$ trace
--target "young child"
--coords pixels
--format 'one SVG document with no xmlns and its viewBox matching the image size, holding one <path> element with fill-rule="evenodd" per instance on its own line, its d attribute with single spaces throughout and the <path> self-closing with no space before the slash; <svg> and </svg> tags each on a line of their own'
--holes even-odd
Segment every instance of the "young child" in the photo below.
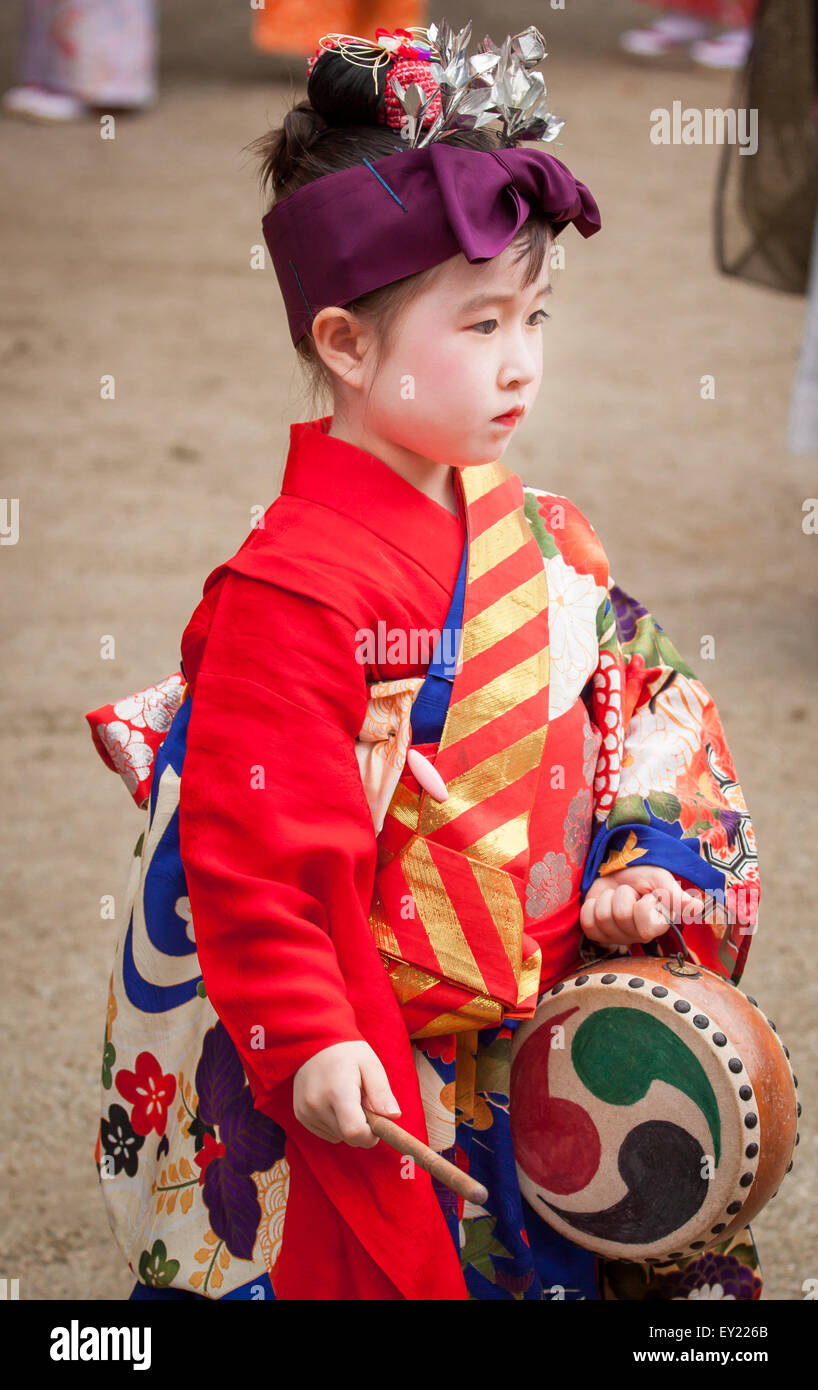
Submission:
<svg viewBox="0 0 818 1390">
<path fill-rule="evenodd" d="M 182 640 L 182 669 L 155 687 L 88 715 L 99 750 L 146 808 L 111 985 L 97 1160 L 113 1229 L 139 1282 L 133 1296 L 360 1299 L 759 1297 L 760 1277 L 750 1229 L 697 1258 L 655 1268 L 600 1259 L 552 1231 L 521 1198 L 510 1135 L 509 1085 L 513 1030 L 548 988 L 587 961 L 613 953 L 675 953 L 667 920 L 681 921 L 690 958 L 737 982 L 755 923 L 757 875 L 752 828 L 714 703 L 648 612 L 614 583 L 595 530 L 568 499 L 524 485 L 501 459 L 540 386 L 551 242 L 570 222 L 587 238 L 602 226 L 594 197 L 538 140 L 558 132 L 533 69 L 545 51 L 534 27 L 466 62 L 470 25 L 455 37 L 445 25 L 378 37 L 378 45 L 327 35 L 310 67 L 308 94 L 258 146 L 274 203 L 263 222 L 298 356 L 332 391 L 333 413 L 292 426 L 282 492 L 234 556 L 212 572 Z M 362 1107 L 392 1117 L 488 1187 L 486 1207 L 472 1207 L 373 1136 Z M 750 888 L 751 909 L 714 915 L 704 903 L 742 888 Z M 453 80 L 439 88 L 429 51 Z"/>
</svg>

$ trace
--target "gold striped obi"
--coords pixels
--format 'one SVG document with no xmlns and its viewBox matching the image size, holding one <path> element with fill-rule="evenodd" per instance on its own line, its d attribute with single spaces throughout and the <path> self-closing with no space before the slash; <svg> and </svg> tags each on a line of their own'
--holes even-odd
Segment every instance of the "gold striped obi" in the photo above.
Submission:
<svg viewBox="0 0 818 1390">
<path fill-rule="evenodd" d="M 498 1025 L 504 1017 L 530 1018 L 536 1006 L 541 965 L 540 947 L 524 930 L 525 885 L 529 867 L 529 824 L 548 728 L 548 594 L 543 558 L 524 514 L 522 482 L 499 461 L 457 470 L 456 482 L 463 490 L 468 540 L 468 556 L 461 645 L 447 714 L 437 750 L 427 761 L 411 751 L 410 707 L 423 681 L 417 678 L 371 685 L 368 711 L 356 747 L 378 837 L 378 856 L 369 923 L 412 1038 Z M 445 783 L 446 799 L 428 788 L 438 786 L 429 764 Z"/>
</svg>

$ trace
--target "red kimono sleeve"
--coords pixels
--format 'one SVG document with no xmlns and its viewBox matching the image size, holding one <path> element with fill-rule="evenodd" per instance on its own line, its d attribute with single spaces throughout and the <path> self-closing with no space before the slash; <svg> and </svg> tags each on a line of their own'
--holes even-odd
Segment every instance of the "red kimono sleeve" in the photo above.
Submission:
<svg viewBox="0 0 818 1390">
<path fill-rule="evenodd" d="M 264 1111 L 267 1095 L 318 1051 L 340 1041 L 362 1040 L 333 943 L 333 928 L 343 915 L 358 915 L 366 931 L 375 871 L 376 837 L 353 746 L 367 707 L 365 667 L 357 660 L 353 622 L 315 599 L 229 571 L 224 578 L 197 673 L 187 670 L 185 641 L 181 650 L 193 698 L 180 791 L 180 844 L 204 985 L 243 1061 L 257 1107 Z"/>
</svg>

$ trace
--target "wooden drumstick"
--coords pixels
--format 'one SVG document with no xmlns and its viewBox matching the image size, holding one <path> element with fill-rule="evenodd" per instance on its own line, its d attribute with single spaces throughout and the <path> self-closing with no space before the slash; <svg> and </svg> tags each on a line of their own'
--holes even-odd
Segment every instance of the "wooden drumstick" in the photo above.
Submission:
<svg viewBox="0 0 818 1390">
<path fill-rule="evenodd" d="M 434 1150 L 394 1122 L 363 1107 L 367 1121 L 377 1137 L 402 1154 L 409 1156 L 428 1172 L 451 1189 L 475 1205 L 482 1206 L 488 1198 L 488 1192 L 486 1188 Z"/>
</svg>

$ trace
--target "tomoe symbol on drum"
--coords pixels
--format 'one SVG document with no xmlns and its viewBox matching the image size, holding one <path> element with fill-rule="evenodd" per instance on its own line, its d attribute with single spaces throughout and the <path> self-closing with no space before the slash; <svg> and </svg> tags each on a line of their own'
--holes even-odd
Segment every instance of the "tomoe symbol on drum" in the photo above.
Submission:
<svg viewBox="0 0 818 1390">
<path fill-rule="evenodd" d="M 543 1220 L 576 1243 L 608 1258 L 659 1261 L 691 1255 L 726 1239 L 752 1219 L 776 1191 L 791 1162 L 797 1135 L 798 1104 L 787 1051 L 758 1007 L 734 985 L 702 967 L 686 965 L 679 958 L 619 957 L 594 964 L 554 986 L 541 1001 L 533 1018 L 516 1029 L 512 1058 L 510 1116 L 521 1191 Z"/>
</svg>

